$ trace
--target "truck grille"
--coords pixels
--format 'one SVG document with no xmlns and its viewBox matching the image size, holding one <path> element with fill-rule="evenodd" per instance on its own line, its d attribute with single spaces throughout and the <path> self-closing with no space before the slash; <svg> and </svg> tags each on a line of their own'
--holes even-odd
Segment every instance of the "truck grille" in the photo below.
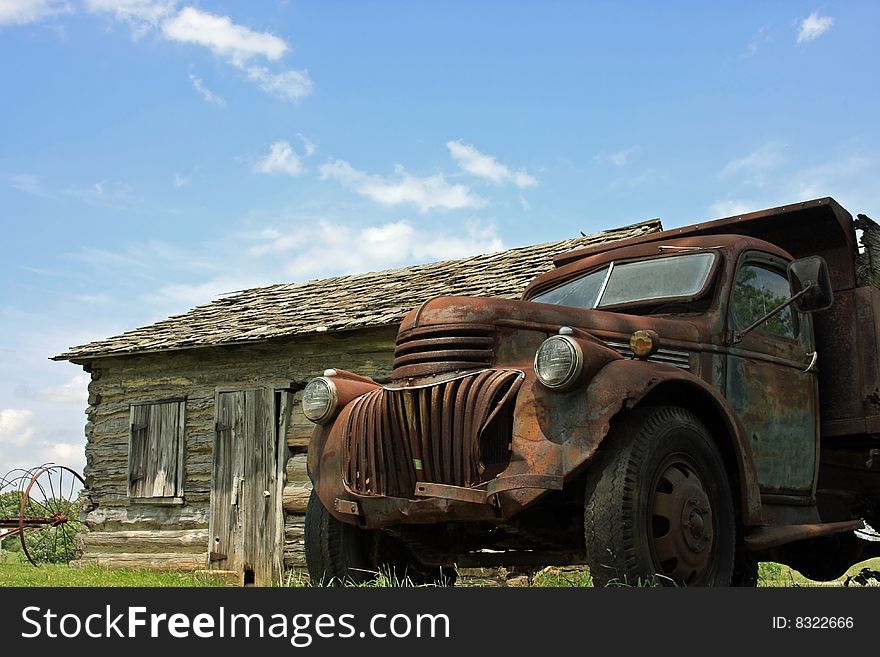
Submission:
<svg viewBox="0 0 880 657">
<path fill-rule="evenodd" d="M 350 489 L 361 495 L 413 496 L 417 481 L 468 486 L 493 478 L 507 466 L 509 461 L 514 399 L 523 379 L 523 373 L 516 370 L 485 370 L 427 386 L 408 388 L 378 388 L 357 399 L 344 429 L 343 442 L 343 476 Z"/>
<path fill-rule="evenodd" d="M 690 370 L 690 353 L 686 351 L 681 351 L 663 348 L 660 348 L 656 353 L 650 356 L 647 360 L 650 362 L 656 362 L 669 364 L 686 370 Z M 632 350 L 627 343 L 612 341 L 605 341 L 605 344 L 627 358 L 635 358 Z"/>
<path fill-rule="evenodd" d="M 494 352 L 494 328 L 490 325 L 466 324 L 468 325 L 444 325 L 419 328 L 404 332 L 399 336 L 395 347 L 392 379 L 397 380 L 465 370 L 479 369 L 491 366 Z"/>
</svg>

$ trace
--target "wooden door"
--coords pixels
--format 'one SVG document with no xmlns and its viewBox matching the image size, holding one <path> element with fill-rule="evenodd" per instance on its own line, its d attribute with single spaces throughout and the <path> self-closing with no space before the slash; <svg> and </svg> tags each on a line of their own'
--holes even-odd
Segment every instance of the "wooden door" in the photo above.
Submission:
<svg viewBox="0 0 880 657">
<path fill-rule="evenodd" d="M 278 521 L 281 510 L 283 463 L 279 463 L 280 446 L 283 442 L 283 424 L 273 388 L 218 392 L 216 399 L 216 431 L 213 458 L 209 539 L 210 569 L 238 572 L 240 583 L 261 586 L 277 584 L 282 574 L 283 524 Z"/>
</svg>

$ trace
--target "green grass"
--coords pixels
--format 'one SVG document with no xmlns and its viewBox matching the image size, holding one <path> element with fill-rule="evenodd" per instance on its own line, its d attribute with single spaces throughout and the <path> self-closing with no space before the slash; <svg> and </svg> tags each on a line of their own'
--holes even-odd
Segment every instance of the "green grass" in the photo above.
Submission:
<svg viewBox="0 0 880 657">
<path fill-rule="evenodd" d="M 21 563 L 16 553 L 4 552 L 0 554 L 0 587 L 208 587 L 229 586 L 228 582 L 205 573 L 161 572 L 138 569 L 111 569 L 94 566 L 72 567 L 60 564 L 52 564 L 35 567 L 28 563 Z M 459 585 L 470 587 L 503 586 L 518 587 L 553 588 L 592 587 L 592 579 L 587 569 L 578 567 L 544 569 L 535 573 L 511 577 L 502 582 L 460 575 Z M 808 580 L 788 567 L 775 563 L 761 563 L 759 573 L 759 587 L 805 587 L 843 585 L 846 575 L 831 583 L 821 583 Z M 361 586 L 382 588 L 414 586 L 411 582 L 380 574 L 376 581 Z M 303 573 L 288 572 L 280 585 L 287 587 L 307 587 L 312 585 Z M 853 576 L 865 568 L 880 572 L 880 558 L 857 564 L 847 574 Z M 875 578 L 870 582 L 874 585 L 880 584 Z"/>
<path fill-rule="evenodd" d="M 109 569 L 96 566 L 72 567 L 61 564 L 49 564 L 37 567 L 27 563 L 0 563 L 0 586 L 11 587 L 192 587 L 227 586 L 224 580 L 198 573 L 160 572 L 137 569 Z"/>
<path fill-rule="evenodd" d="M 845 575 L 832 582 L 817 582 L 806 578 L 786 566 L 772 562 L 764 562 L 759 565 L 759 578 L 758 587 L 809 587 L 842 585 L 848 578 L 856 575 L 863 569 L 869 569 L 873 571 L 880 571 L 880 558 L 874 558 L 851 567 Z M 876 579 L 871 584 L 880 585 Z"/>
</svg>

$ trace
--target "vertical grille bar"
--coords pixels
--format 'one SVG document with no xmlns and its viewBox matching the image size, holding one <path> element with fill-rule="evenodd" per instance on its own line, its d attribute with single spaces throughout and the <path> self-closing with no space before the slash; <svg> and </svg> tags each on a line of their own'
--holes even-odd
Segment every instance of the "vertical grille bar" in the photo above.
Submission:
<svg viewBox="0 0 880 657">
<path fill-rule="evenodd" d="M 471 487 L 483 480 L 481 476 L 493 477 L 503 470 L 509 458 L 510 424 L 512 401 L 522 381 L 522 373 L 515 370 L 485 370 L 474 375 L 457 378 L 426 387 L 393 389 L 377 388 L 355 401 L 347 422 L 343 439 L 343 476 L 351 489 L 360 494 L 412 497 L 417 480 Z"/>
</svg>

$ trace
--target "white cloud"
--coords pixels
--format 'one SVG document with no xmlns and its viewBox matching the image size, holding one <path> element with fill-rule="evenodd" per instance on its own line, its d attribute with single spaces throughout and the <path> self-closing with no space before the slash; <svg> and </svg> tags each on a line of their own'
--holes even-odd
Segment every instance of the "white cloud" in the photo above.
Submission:
<svg viewBox="0 0 880 657">
<path fill-rule="evenodd" d="M 56 403 L 75 403 L 85 407 L 88 396 L 88 386 L 90 378 L 86 373 L 74 375 L 68 382 L 55 386 L 50 386 L 42 389 L 39 394 L 39 398 L 45 401 Z"/>
<path fill-rule="evenodd" d="M 285 230 L 267 229 L 253 239 L 257 242 L 247 251 L 250 256 L 259 258 L 271 253 L 273 260 L 283 264 L 284 272 L 289 276 L 300 279 L 332 274 L 361 272 L 388 268 L 416 261 L 423 262 L 450 259 L 499 250 L 505 248 L 494 223 L 470 222 L 456 230 L 419 229 L 406 220 L 358 228 L 324 219 Z M 327 259 L 327 253 L 345 252 L 345 259 Z"/>
<path fill-rule="evenodd" d="M 173 185 L 175 189 L 178 189 L 188 185 L 190 183 L 190 179 L 186 176 L 182 175 L 176 172 L 174 175 Z"/>
<path fill-rule="evenodd" d="M 47 452 L 48 460 L 57 463 L 65 465 L 74 461 L 74 459 L 80 460 L 84 460 L 84 444 L 67 443 L 59 442 L 61 443 L 48 444 L 44 446 L 44 452 Z"/>
<path fill-rule="evenodd" d="M 244 75 L 266 92 L 288 102 L 295 102 L 313 92 L 313 83 L 307 71 L 290 69 L 274 72 L 264 66 L 253 64 L 254 60 L 264 59 L 275 63 L 291 49 L 284 39 L 272 33 L 258 31 L 236 23 L 228 16 L 218 15 L 189 6 L 177 11 L 178 0 L 88 0 L 87 5 L 91 11 L 110 13 L 118 20 L 128 23 L 137 37 L 157 28 L 168 41 L 202 46 L 242 71 Z M 224 104 L 223 99 L 207 89 L 200 78 L 190 76 L 194 86 L 209 103 Z"/>
<path fill-rule="evenodd" d="M 148 302 L 164 306 L 174 307 L 178 309 L 189 308 L 209 302 L 219 297 L 225 296 L 243 290 L 266 285 L 269 281 L 257 275 L 241 277 L 235 274 L 225 274 L 200 283 L 194 283 L 172 284 L 161 286 L 156 292 L 148 294 L 146 298 Z"/>
<path fill-rule="evenodd" d="M 730 161 L 721 169 L 720 175 L 723 179 L 738 176 L 744 176 L 747 182 L 759 186 L 764 184 L 768 173 L 778 168 L 784 163 L 785 159 L 783 155 L 784 145 L 778 141 L 771 141 L 744 156 Z"/>
<path fill-rule="evenodd" d="M 710 211 L 714 217 L 729 217 L 744 214 L 756 209 L 753 204 L 738 200 L 731 199 L 717 201 L 710 206 Z"/>
<path fill-rule="evenodd" d="M 823 34 L 831 28 L 834 22 L 833 17 L 821 16 L 816 12 L 812 12 L 808 17 L 800 21 L 798 30 L 797 43 L 805 43 L 814 40 Z"/>
<path fill-rule="evenodd" d="M 304 153 L 306 157 L 310 157 L 317 151 L 317 147 L 312 141 L 302 134 L 298 134 L 297 137 L 303 142 Z"/>
<path fill-rule="evenodd" d="M 189 77 L 195 89 L 202 97 L 206 102 L 222 106 L 226 104 L 225 100 L 207 88 L 202 79 L 192 74 Z"/>
<path fill-rule="evenodd" d="M 496 184 L 502 184 L 510 182 L 521 188 L 531 187 L 537 185 L 537 180 L 524 170 L 512 171 L 505 165 L 497 161 L 494 156 L 485 154 L 476 149 L 473 145 L 463 143 L 461 140 L 449 140 L 446 145 L 453 159 L 463 171 L 475 176 L 486 179 Z"/>
<path fill-rule="evenodd" d="M 0 409 L 0 444 L 22 445 L 28 442 L 32 437 L 34 433 L 34 429 L 31 425 L 34 415 L 31 410 L 8 408 L 6 409 Z"/>
<path fill-rule="evenodd" d="M 271 61 L 277 60 L 289 49 L 284 40 L 277 36 L 267 32 L 258 32 L 232 22 L 229 17 L 217 15 L 187 6 L 175 16 L 162 23 L 162 31 L 165 37 L 178 42 L 198 44 L 207 48 L 216 54 L 229 60 L 240 67 L 254 57 L 263 57 Z"/>
<path fill-rule="evenodd" d="M 62 0 L 0 0 L 0 25 L 20 25 L 39 21 L 54 15 L 73 12 L 70 4 Z"/>
<path fill-rule="evenodd" d="M 158 27 L 161 21 L 172 15 L 176 10 L 178 0 L 86 0 L 86 9 L 94 13 L 111 13 L 115 19 L 128 24 L 136 38 L 140 38 L 152 29 Z"/>
<path fill-rule="evenodd" d="M 631 146 L 631 147 L 617 151 L 608 155 L 608 161 L 618 167 L 624 167 L 629 163 L 632 157 L 638 150 L 638 146 Z"/>
<path fill-rule="evenodd" d="M 252 66 L 247 68 L 246 73 L 249 79 L 256 82 L 262 90 L 283 100 L 295 102 L 302 98 L 311 94 L 313 87 L 313 83 L 307 71 L 301 70 L 287 70 L 280 73 L 273 73 L 263 66 Z"/>
<path fill-rule="evenodd" d="M 804 199 L 828 196 L 843 196 L 840 191 L 850 192 L 852 188 L 861 186 L 857 181 L 861 177 L 870 179 L 871 169 L 875 162 L 874 158 L 863 153 L 849 153 L 844 156 L 830 159 L 820 164 L 806 167 L 789 175 L 784 182 L 795 198 Z"/>
<path fill-rule="evenodd" d="M 40 178 L 37 176 L 29 174 L 19 174 L 8 177 L 9 184 L 14 188 L 25 193 L 37 196 L 46 197 L 50 196 L 47 191 L 43 188 Z"/>
<path fill-rule="evenodd" d="M 141 202 L 141 199 L 134 195 L 133 189 L 128 183 L 120 181 L 108 181 L 104 180 L 85 187 L 70 187 L 64 193 L 69 196 L 80 200 L 92 206 L 119 209 L 124 209 Z"/>
<path fill-rule="evenodd" d="M 281 173 L 293 176 L 297 176 L 303 173 L 303 167 L 300 158 L 287 141 L 281 140 L 271 144 L 269 153 L 258 161 L 254 166 L 254 170 L 261 173 Z"/>
<path fill-rule="evenodd" d="M 759 51 L 761 47 L 769 41 L 768 29 L 765 25 L 753 36 L 747 44 L 745 50 L 740 54 L 740 59 L 746 59 L 755 56 Z"/>
<path fill-rule="evenodd" d="M 333 179 L 350 188 L 357 193 L 385 206 L 394 206 L 402 204 L 413 204 L 423 213 L 433 209 L 443 209 L 448 210 L 483 207 L 486 200 L 473 194 L 467 185 L 449 183 L 441 173 L 426 177 L 417 177 L 410 174 L 401 166 L 395 167 L 396 178 L 392 179 L 359 171 L 342 159 L 323 164 L 319 169 L 322 180 Z"/>
</svg>

